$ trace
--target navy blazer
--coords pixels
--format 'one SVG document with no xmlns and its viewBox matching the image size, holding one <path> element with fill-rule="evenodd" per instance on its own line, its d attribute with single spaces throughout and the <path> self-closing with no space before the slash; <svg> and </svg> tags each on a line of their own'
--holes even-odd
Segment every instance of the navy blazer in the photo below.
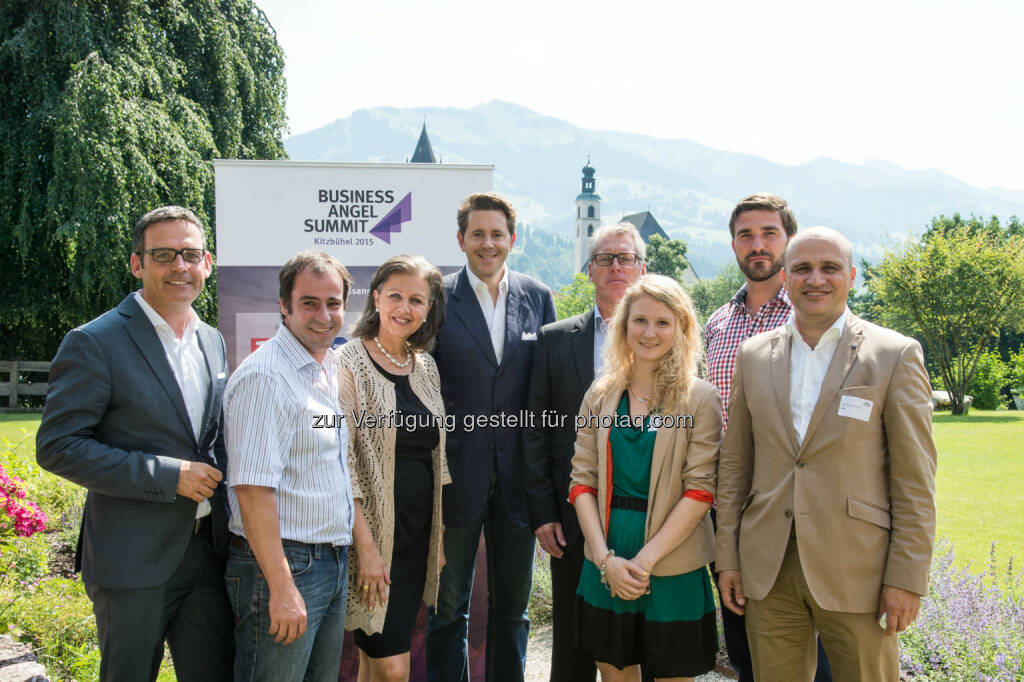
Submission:
<svg viewBox="0 0 1024 682">
<path fill-rule="evenodd" d="M 66 334 L 51 365 L 47 398 L 37 437 L 37 461 L 44 468 L 88 489 L 77 555 L 84 581 L 106 588 L 132 589 L 164 584 L 182 560 L 193 531 L 197 503 L 176 493 L 181 459 L 203 462 L 225 471 L 226 457 L 223 441 L 221 406 L 227 374 L 224 340 L 218 331 L 200 321 L 197 332 L 210 377 L 209 394 L 198 440 L 195 436 L 180 390 L 156 330 L 131 293 L 116 308 Z M 219 484 L 211 501 L 214 542 L 219 553 L 226 557 L 227 511 L 224 483 Z"/>
<path fill-rule="evenodd" d="M 524 449 L 530 527 L 535 530 L 545 523 L 560 522 L 568 546 L 572 547 L 581 532 L 574 507 L 567 501 L 576 439 L 575 420 L 586 392 L 595 378 L 594 357 L 595 315 L 593 308 L 588 312 L 544 326 L 540 332 L 534 359 L 529 392 L 528 407 L 536 416 L 534 425 L 526 430 Z M 546 410 L 548 414 L 546 424 L 541 417 Z"/>
<path fill-rule="evenodd" d="M 512 521 L 525 527 L 528 523 L 522 455 L 522 423 L 512 426 L 509 417 L 521 418 L 527 405 L 528 384 L 537 336 L 542 326 L 556 319 L 552 292 L 536 279 L 510 270 L 506 315 L 506 327 L 502 363 L 497 362 L 483 313 L 464 268 L 445 277 L 443 287 L 446 300 L 446 319 L 438 335 L 434 354 L 439 372 L 446 413 L 455 417 L 455 430 L 448 434 L 446 452 L 453 483 L 445 487 L 443 503 L 445 524 L 467 526 L 479 521 L 484 512 L 495 464 L 504 507 Z M 497 419 L 506 416 L 506 425 L 465 428 L 467 421 L 490 415 Z"/>
</svg>

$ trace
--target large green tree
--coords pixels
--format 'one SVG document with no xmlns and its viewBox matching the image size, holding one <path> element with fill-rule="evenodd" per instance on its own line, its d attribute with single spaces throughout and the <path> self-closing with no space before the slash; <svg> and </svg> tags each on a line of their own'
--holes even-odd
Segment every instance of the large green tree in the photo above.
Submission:
<svg viewBox="0 0 1024 682">
<path fill-rule="evenodd" d="M 747 280 L 736 263 L 732 262 L 722 267 L 720 271 L 714 278 L 700 280 L 687 287 L 690 295 L 693 300 L 701 324 L 705 323 L 708 317 L 716 310 L 731 299 Z"/>
<path fill-rule="evenodd" d="M 882 323 L 922 339 L 930 360 L 938 370 L 944 386 L 949 391 L 954 415 L 966 412 L 963 397 L 976 369 L 979 357 L 996 339 L 1001 329 L 1020 329 L 1024 321 L 1024 239 L 1017 230 L 988 225 L 975 229 L 965 224 L 943 224 L 940 219 L 922 238 L 909 241 L 902 250 L 889 252 L 866 283 L 877 298 L 877 311 Z"/>
<path fill-rule="evenodd" d="M 173 203 L 191 207 L 208 227 L 208 247 L 213 247 L 214 192 L 212 158 L 285 158 L 281 138 L 286 126 L 283 54 L 270 23 L 251 0 L 172 0 L 162 2 L 79 0 L 4 0 L 0 5 L 0 270 L 5 282 L 0 304 L 0 358 L 48 359 L 66 330 L 109 309 L 135 286 L 128 267 L 132 226 L 139 216 L 153 207 Z M 216 314 L 213 280 L 196 304 L 201 315 L 209 320 Z"/>
<path fill-rule="evenodd" d="M 595 305 L 595 292 L 594 285 L 590 282 L 587 274 L 577 272 L 571 282 L 554 293 L 557 318 L 561 320 L 585 312 Z"/>
</svg>

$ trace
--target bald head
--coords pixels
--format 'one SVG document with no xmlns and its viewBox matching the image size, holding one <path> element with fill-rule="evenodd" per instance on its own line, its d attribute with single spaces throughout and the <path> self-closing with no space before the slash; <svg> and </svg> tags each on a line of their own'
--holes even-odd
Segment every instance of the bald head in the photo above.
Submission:
<svg viewBox="0 0 1024 682">
<path fill-rule="evenodd" d="M 799 249 L 802 243 L 813 241 L 823 241 L 828 242 L 836 246 L 845 260 L 847 267 L 852 269 L 853 265 L 852 254 L 852 246 L 848 239 L 836 230 L 822 226 L 816 226 L 805 229 L 791 238 L 787 246 L 784 256 L 784 266 L 788 266 L 789 260 L 794 250 Z"/>
</svg>

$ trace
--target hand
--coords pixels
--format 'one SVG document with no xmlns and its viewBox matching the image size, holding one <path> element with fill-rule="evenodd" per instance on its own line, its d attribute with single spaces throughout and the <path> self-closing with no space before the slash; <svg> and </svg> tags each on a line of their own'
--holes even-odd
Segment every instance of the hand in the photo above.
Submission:
<svg viewBox="0 0 1024 682">
<path fill-rule="evenodd" d="M 270 622 L 269 633 L 275 636 L 275 642 L 288 645 L 303 635 L 306 630 L 307 616 L 304 600 L 292 581 L 282 589 L 270 589 L 269 606 Z"/>
<path fill-rule="evenodd" d="M 741 574 L 739 570 L 724 570 L 719 573 L 719 594 L 723 605 L 733 612 L 739 615 L 744 615 L 746 599 L 744 595 Z"/>
<path fill-rule="evenodd" d="M 562 548 L 566 547 L 567 543 L 565 539 L 562 527 L 559 522 L 550 522 L 540 525 L 534 532 L 542 548 L 550 555 L 555 558 L 562 558 L 564 553 Z"/>
<path fill-rule="evenodd" d="M 881 593 L 878 614 L 878 619 L 886 613 L 886 623 L 885 634 L 891 635 L 903 632 L 917 617 L 919 611 L 921 596 L 914 593 L 895 587 L 883 585 Z"/>
<path fill-rule="evenodd" d="M 180 460 L 179 478 L 176 490 L 177 494 L 199 503 L 212 496 L 218 484 L 223 478 L 222 472 L 215 467 L 199 462 L 188 460 Z"/>
<path fill-rule="evenodd" d="M 644 595 L 649 587 L 649 577 L 646 571 L 631 561 L 620 557 L 608 557 L 606 564 L 606 578 L 609 584 L 612 596 L 627 600 L 634 600 Z"/>
<path fill-rule="evenodd" d="M 356 549 L 358 571 L 357 588 L 359 592 L 359 599 L 372 610 L 377 604 L 383 605 L 387 603 L 390 580 L 386 565 L 375 545 Z"/>
</svg>

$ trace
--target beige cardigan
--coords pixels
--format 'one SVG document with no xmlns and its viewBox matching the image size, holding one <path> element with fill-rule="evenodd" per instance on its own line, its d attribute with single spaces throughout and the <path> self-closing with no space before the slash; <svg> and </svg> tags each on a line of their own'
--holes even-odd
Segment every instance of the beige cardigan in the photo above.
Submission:
<svg viewBox="0 0 1024 682">
<path fill-rule="evenodd" d="M 361 500 L 364 514 L 378 549 L 390 573 L 395 529 L 394 511 L 395 429 L 356 425 L 355 414 L 387 416 L 397 410 L 394 384 L 382 377 L 373 365 L 360 339 L 353 339 L 339 349 L 339 400 L 347 421 L 349 436 L 348 456 L 353 497 Z M 445 430 L 439 425 L 440 442 L 433 452 L 433 508 L 427 570 L 423 599 L 429 607 L 436 603 L 440 570 L 442 524 L 442 486 L 451 482 L 445 454 Z M 424 353 L 416 353 L 409 381 L 413 392 L 442 425 L 444 416 L 444 406 L 440 391 L 439 375 L 433 357 Z M 356 583 L 358 576 L 358 556 L 353 550 L 350 554 L 348 600 L 345 626 L 347 630 L 361 629 L 368 634 L 381 632 L 385 621 L 386 608 L 369 609 L 360 601 Z"/>
<path fill-rule="evenodd" d="M 653 451 L 645 534 L 645 543 L 655 535 L 686 491 L 695 489 L 715 495 L 718 452 L 722 436 L 721 399 L 718 390 L 706 381 L 694 377 L 687 405 L 677 411 L 681 415 L 692 415 L 692 428 L 663 426 L 658 428 Z M 570 490 L 577 492 L 576 486 L 596 490 L 603 531 L 607 534 L 607 515 L 610 502 L 612 473 L 609 469 L 609 428 L 593 422 L 590 416 L 615 415 L 624 387 L 619 386 L 600 396 L 592 385 L 585 395 L 578 418 L 586 422 L 577 432 Z M 689 537 L 652 566 L 652 574 L 660 576 L 678 575 L 694 570 L 711 562 L 714 556 L 714 535 L 709 515 L 705 514 Z M 585 545 L 585 556 L 593 562 L 590 546 Z"/>
</svg>

